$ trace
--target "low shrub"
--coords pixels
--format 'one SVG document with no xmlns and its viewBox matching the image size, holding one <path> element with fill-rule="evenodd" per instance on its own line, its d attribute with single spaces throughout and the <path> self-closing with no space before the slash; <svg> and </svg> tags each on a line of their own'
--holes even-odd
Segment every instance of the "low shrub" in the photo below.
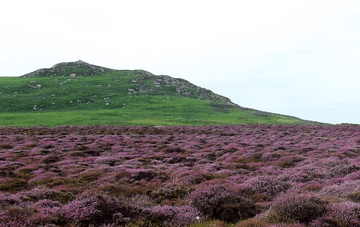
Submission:
<svg viewBox="0 0 360 227">
<path fill-rule="evenodd" d="M 54 163 L 60 161 L 61 159 L 59 156 L 55 155 L 51 155 L 44 157 L 41 162 L 41 163 L 48 164 Z"/>
<path fill-rule="evenodd" d="M 22 214 L 19 214 L 15 216 L 11 215 L 10 216 L 7 212 L 1 211 L 0 212 L 0 227 L 10 227 L 25 226 L 26 222 L 26 216 Z"/>
<path fill-rule="evenodd" d="M 81 151 L 76 151 L 71 153 L 70 155 L 73 156 L 87 157 L 90 156 L 100 156 L 101 152 L 98 150 L 85 150 Z"/>
<path fill-rule="evenodd" d="M 120 161 L 119 159 L 111 157 L 100 157 L 102 158 L 97 158 L 94 162 L 94 163 L 99 164 L 105 164 L 111 166 L 113 166 Z"/>
<path fill-rule="evenodd" d="M 270 197 L 265 194 L 261 193 L 257 193 L 259 194 L 255 194 L 250 197 L 253 202 L 255 203 L 262 202 L 266 202 L 271 200 Z"/>
<path fill-rule="evenodd" d="M 253 153 L 255 154 L 251 155 L 249 159 L 251 160 L 249 161 L 256 162 L 261 162 L 261 159 L 263 154 L 261 153 Z"/>
<path fill-rule="evenodd" d="M 26 189 L 28 184 L 26 179 L 19 179 L 13 178 L 15 179 L 10 179 L 8 182 L 0 184 L 0 191 L 3 191 L 14 192 Z"/>
<path fill-rule="evenodd" d="M 43 150 L 45 149 L 41 150 L 38 152 L 42 155 L 45 155 L 51 153 L 51 151 L 49 150 Z"/>
<path fill-rule="evenodd" d="M 295 167 L 296 163 L 303 161 L 306 158 L 299 156 L 295 156 L 291 157 L 286 157 L 279 159 L 279 163 L 278 166 L 284 168 L 290 168 Z"/>
<path fill-rule="evenodd" d="M 162 206 L 157 206 L 150 208 L 144 210 L 145 216 L 148 221 L 151 225 L 155 224 L 162 226 L 187 226 L 194 223 L 198 222 L 200 219 L 200 212 L 196 209 L 190 206 L 183 206 L 175 207 L 167 205 Z"/>
<path fill-rule="evenodd" d="M 240 186 L 241 187 L 240 191 L 246 194 L 251 196 L 251 195 L 263 193 L 264 194 L 272 197 L 277 195 L 282 192 L 284 192 L 291 187 L 288 183 L 282 181 L 274 177 L 266 176 L 258 176 L 260 177 L 255 177 L 251 178 Z"/>
<path fill-rule="evenodd" d="M 0 149 L 12 149 L 13 147 L 11 144 L 7 143 L 2 143 L 4 144 L 0 144 Z"/>
<path fill-rule="evenodd" d="M 324 217 L 319 218 L 315 220 L 309 224 L 309 227 L 345 227 L 342 222 L 338 220 L 331 217 L 324 216 Z"/>
<path fill-rule="evenodd" d="M 86 173 L 81 173 L 77 176 L 79 176 L 79 180 L 82 181 L 88 182 L 96 180 L 101 176 L 105 174 L 103 172 L 98 170 L 93 170 L 95 171 L 84 172 Z"/>
<path fill-rule="evenodd" d="M 128 169 L 126 170 L 122 170 L 115 175 L 115 180 L 120 180 L 132 183 L 136 181 L 144 180 L 149 181 L 156 177 L 160 179 L 160 180 L 164 180 L 167 179 L 167 175 L 164 173 L 155 172 L 154 170 L 148 169 Z"/>
<path fill-rule="evenodd" d="M 341 164 L 334 167 L 330 170 L 333 176 L 336 177 L 341 177 L 345 176 L 354 172 L 357 172 L 360 168 L 360 167 L 353 165 L 343 164 Z"/>
<path fill-rule="evenodd" d="M 302 223 L 307 224 L 318 218 L 323 216 L 326 212 L 328 208 L 328 203 L 317 197 L 310 194 L 287 193 L 279 195 L 272 205 L 270 212 L 267 217 L 270 222 L 277 223 L 294 223 L 298 222 Z"/>
<path fill-rule="evenodd" d="M 208 226 L 215 227 L 225 227 L 229 226 L 224 222 L 219 220 L 213 220 L 215 221 L 210 220 L 208 221 L 207 221 L 200 223 L 192 224 L 191 227 L 210 227 Z"/>
<path fill-rule="evenodd" d="M 360 204 L 351 202 L 349 201 L 345 201 L 347 202 L 343 202 L 335 204 L 331 204 L 329 211 L 325 217 L 330 218 L 339 222 L 343 225 L 341 226 L 349 227 L 356 226 L 360 226 Z"/>
<path fill-rule="evenodd" d="M 179 147 L 168 147 L 164 149 L 163 148 L 162 152 L 167 153 L 184 153 L 187 151 Z"/>
<path fill-rule="evenodd" d="M 241 221 L 234 226 L 236 227 L 264 227 L 268 226 L 266 221 L 257 219 L 246 219 L 248 220 Z"/>
<path fill-rule="evenodd" d="M 311 181 L 313 182 L 309 182 L 304 188 L 304 190 L 309 191 L 318 191 L 322 189 L 323 188 L 322 184 L 318 183 L 319 182 Z"/>
<path fill-rule="evenodd" d="M 160 203 L 165 200 L 171 200 L 169 201 L 175 200 L 182 199 L 189 194 L 189 189 L 183 185 L 175 184 L 168 184 L 162 187 L 158 190 L 149 194 L 157 203 Z"/>
<path fill-rule="evenodd" d="M 38 212 L 29 217 L 29 221 L 31 221 L 31 223 L 36 224 L 39 226 L 45 225 L 50 223 L 54 224 L 61 225 L 65 224 L 63 219 L 61 217 L 61 208 L 62 204 L 59 202 L 46 199 L 42 200 L 40 200 L 33 204 L 33 206 L 32 207 Z"/>
<path fill-rule="evenodd" d="M 209 172 L 205 172 L 201 174 L 204 179 L 207 180 L 211 180 L 221 178 L 219 179 L 224 179 L 229 175 L 222 173 L 215 173 Z"/>
<path fill-rule="evenodd" d="M 255 216 L 259 211 L 257 207 L 251 200 L 237 194 L 221 186 L 213 186 L 202 189 L 197 190 L 191 193 L 189 197 L 191 204 L 207 217 L 224 221 L 229 222 L 235 222 L 239 220 L 250 218 Z"/>
<path fill-rule="evenodd" d="M 107 184 L 109 185 L 104 185 L 99 187 L 98 190 L 99 191 L 103 193 L 105 192 L 107 194 L 111 196 L 120 197 L 120 196 L 131 197 L 140 194 L 144 194 L 144 190 L 138 186 L 127 184 Z"/>
<path fill-rule="evenodd" d="M 356 193 L 352 193 L 347 196 L 348 199 L 354 202 L 359 203 L 360 203 L 360 192 L 354 192 Z"/>
<path fill-rule="evenodd" d="M 112 218 L 113 213 L 117 209 L 108 209 L 106 201 L 102 197 L 96 196 L 92 196 L 87 198 L 80 198 L 70 202 L 62 207 L 62 216 L 68 224 L 72 225 L 88 227 L 91 224 L 100 224 L 104 222 L 104 220 Z"/>
<path fill-rule="evenodd" d="M 276 160 L 280 158 L 281 156 L 279 154 L 271 152 L 267 152 L 263 154 L 262 153 L 261 160 L 263 162 L 268 162 Z"/>
</svg>

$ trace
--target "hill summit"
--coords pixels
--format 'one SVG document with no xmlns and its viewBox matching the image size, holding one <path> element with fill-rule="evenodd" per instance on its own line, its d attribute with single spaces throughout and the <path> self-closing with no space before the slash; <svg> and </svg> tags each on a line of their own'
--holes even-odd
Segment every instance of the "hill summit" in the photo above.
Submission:
<svg viewBox="0 0 360 227">
<path fill-rule="evenodd" d="M 126 125 L 196 125 L 213 124 L 217 125 L 236 124 L 313 124 L 318 122 L 306 121 L 298 118 L 265 112 L 243 107 L 234 103 L 228 98 L 193 84 L 186 80 L 165 75 L 156 75 L 144 70 L 117 70 L 91 64 L 79 60 L 74 62 L 64 62 L 56 64 L 49 68 L 43 68 L 19 77 L 11 78 L 0 78 L 0 125 L 17 126 L 29 126 L 84 125 L 103 124 Z"/>
<path fill-rule="evenodd" d="M 132 86 L 126 89 L 127 94 L 141 93 L 143 94 L 160 92 L 164 86 L 168 88 L 174 86 L 176 94 L 190 98 L 196 98 L 202 100 L 212 100 L 221 102 L 221 104 L 231 106 L 239 106 L 232 102 L 229 98 L 216 94 L 210 90 L 197 86 L 183 79 L 175 78 L 165 75 L 156 75 L 144 70 L 133 70 L 133 72 L 139 76 L 132 78 L 127 82 Z M 80 60 L 73 62 L 67 62 L 59 63 L 49 68 L 40 69 L 22 76 L 23 77 L 57 77 L 61 76 L 66 77 L 87 77 L 100 75 L 114 70 L 99 66 L 90 64 Z"/>
<path fill-rule="evenodd" d="M 49 77 L 60 76 L 93 76 L 105 72 L 106 68 L 99 66 L 93 65 L 80 60 L 77 61 L 73 62 L 64 62 L 56 64 L 50 68 L 46 68 L 40 69 L 30 73 L 24 75 L 21 77 L 44 77 L 51 76 Z"/>
</svg>

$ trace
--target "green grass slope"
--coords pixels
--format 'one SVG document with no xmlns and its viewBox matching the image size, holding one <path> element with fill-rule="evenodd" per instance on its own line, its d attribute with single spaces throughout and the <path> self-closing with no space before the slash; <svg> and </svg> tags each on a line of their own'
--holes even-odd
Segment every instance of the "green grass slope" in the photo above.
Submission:
<svg viewBox="0 0 360 227">
<path fill-rule="evenodd" d="M 316 123 L 306 121 L 293 117 L 263 112 L 251 109 L 243 108 L 233 103 L 227 98 L 216 94 L 209 90 L 194 85 L 183 79 L 178 79 L 167 76 L 157 76 L 142 70 L 115 70 L 89 64 L 81 61 L 61 63 L 50 68 L 38 70 L 20 77 L 0 77 L 0 126 L 48 126 L 71 125 L 131 125 L 211 125 L 238 124 L 293 124 Z"/>
</svg>

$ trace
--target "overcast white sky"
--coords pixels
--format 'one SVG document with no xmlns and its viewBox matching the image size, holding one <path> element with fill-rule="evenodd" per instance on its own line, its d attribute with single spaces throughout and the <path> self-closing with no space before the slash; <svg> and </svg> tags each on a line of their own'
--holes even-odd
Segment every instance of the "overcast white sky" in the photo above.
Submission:
<svg viewBox="0 0 360 227">
<path fill-rule="evenodd" d="M 185 79 L 199 86 L 210 89 L 219 94 L 226 96 L 239 105 L 260 110 L 295 116 L 305 119 L 331 123 L 360 123 L 360 0 L 220 0 L 216 1 L 190 0 L 175 1 L 145 0 L 104 0 L 100 1 L 84 0 L 31 0 L 2 1 L 0 12 L 0 76 L 19 76 L 41 68 L 48 68 L 57 63 L 80 60 L 93 64 L 116 69 L 143 69 L 158 75 L 169 75 L 173 77 Z"/>
</svg>

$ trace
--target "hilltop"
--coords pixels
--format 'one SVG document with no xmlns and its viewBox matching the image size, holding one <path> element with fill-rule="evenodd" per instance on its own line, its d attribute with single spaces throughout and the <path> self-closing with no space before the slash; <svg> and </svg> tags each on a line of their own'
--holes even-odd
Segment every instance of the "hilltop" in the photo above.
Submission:
<svg viewBox="0 0 360 227">
<path fill-rule="evenodd" d="M 235 124 L 316 124 L 317 122 L 306 121 L 298 118 L 265 112 L 239 106 L 228 98 L 215 93 L 210 90 L 195 85 L 186 80 L 165 75 L 156 75 L 144 70 L 117 70 L 91 64 L 80 60 L 73 62 L 65 62 L 57 64 L 49 68 L 43 68 L 19 77 L 5 78 L 0 78 L 0 126 L 45 126 L 68 125 L 162 125 L 203 125 L 210 124 L 214 125 Z"/>
</svg>

